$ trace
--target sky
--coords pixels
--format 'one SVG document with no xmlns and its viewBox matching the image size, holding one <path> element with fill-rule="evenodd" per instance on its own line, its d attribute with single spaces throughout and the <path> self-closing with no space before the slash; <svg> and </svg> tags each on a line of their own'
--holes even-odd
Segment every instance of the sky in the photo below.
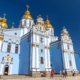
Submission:
<svg viewBox="0 0 80 80">
<path fill-rule="evenodd" d="M 8 26 L 10 29 L 12 25 L 12 22 L 16 23 L 14 24 L 15 28 L 17 28 L 19 24 L 21 19 L 22 19 L 22 17 L 26 10 L 27 10 L 26 5 L 29 5 L 30 6 L 29 10 L 35 22 L 36 22 L 36 19 L 39 14 L 41 15 L 45 22 L 46 18 L 46 16 L 47 14 L 50 21 L 53 26 L 54 30 L 54 35 L 59 37 L 60 38 L 61 31 L 62 31 L 64 25 L 66 27 L 72 39 L 74 47 L 74 49 L 76 52 L 80 52 L 80 0 L 0 0 L 0 17 L 3 17 L 4 12 L 6 15 Z"/>
</svg>

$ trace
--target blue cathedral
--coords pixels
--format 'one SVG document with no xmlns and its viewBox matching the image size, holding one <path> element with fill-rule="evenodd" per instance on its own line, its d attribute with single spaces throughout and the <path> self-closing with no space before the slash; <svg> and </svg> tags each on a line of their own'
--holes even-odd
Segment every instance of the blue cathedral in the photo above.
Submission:
<svg viewBox="0 0 80 80">
<path fill-rule="evenodd" d="M 54 29 L 49 20 L 47 16 L 47 18 L 45 22 L 42 17 L 39 15 L 36 20 L 36 23 L 34 23 L 34 21 L 31 15 L 29 10 L 27 9 L 21 19 L 18 28 L 14 28 L 14 26 L 13 24 L 11 28 L 8 28 L 7 20 L 4 14 L 4 17 L 0 17 L 0 74 L 3 75 L 27 75 L 32 74 L 32 76 L 39 75 L 37 76 L 41 75 L 41 73 L 45 71 L 47 74 L 48 75 L 49 75 L 52 68 L 55 70 L 55 73 L 59 73 L 60 71 L 61 70 L 66 69 L 68 73 L 69 72 L 73 70 L 75 71 L 79 70 L 80 72 L 80 61 L 79 55 L 74 53 L 75 52 L 73 46 L 72 40 L 66 28 L 64 27 L 60 35 L 60 39 L 58 39 L 58 37 L 54 35 Z"/>
</svg>

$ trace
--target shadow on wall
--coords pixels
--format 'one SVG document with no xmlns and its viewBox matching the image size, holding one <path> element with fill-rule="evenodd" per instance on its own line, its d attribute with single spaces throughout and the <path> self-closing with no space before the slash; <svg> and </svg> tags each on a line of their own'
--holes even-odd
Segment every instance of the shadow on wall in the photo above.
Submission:
<svg viewBox="0 0 80 80">
<path fill-rule="evenodd" d="M 76 66 L 78 71 L 80 72 L 80 55 L 78 54 L 74 54 L 75 58 Z"/>
<path fill-rule="evenodd" d="M 62 53 L 60 48 L 58 48 L 58 44 L 54 44 L 56 45 L 51 45 L 50 50 L 50 57 L 52 66 L 50 67 L 53 68 L 55 71 L 55 73 L 59 73 L 61 69 L 62 71 L 63 69 L 63 62 Z"/>
<path fill-rule="evenodd" d="M 27 41 L 27 37 L 25 38 L 21 41 L 21 45 L 19 59 L 19 74 L 24 75 L 28 75 L 30 72 L 30 61 L 29 57 L 30 59 L 29 50 L 29 42 Z"/>
</svg>

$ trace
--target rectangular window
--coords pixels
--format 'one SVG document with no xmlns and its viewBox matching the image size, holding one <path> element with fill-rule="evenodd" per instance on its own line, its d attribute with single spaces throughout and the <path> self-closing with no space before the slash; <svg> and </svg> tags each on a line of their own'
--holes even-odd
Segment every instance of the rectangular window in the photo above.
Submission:
<svg viewBox="0 0 80 80">
<path fill-rule="evenodd" d="M 69 62 L 70 66 L 72 66 L 72 62 L 70 60 Z"/>
<path fill-rule="evenodd" d="M 18 53 L 18 44 L 16 44 L 15 49 L 15 53 Z"/>
<path fill-rule="evenodd" d="M 10 52 L 11 50 L 11 43 L 8 43 L 7 50 L 7 52 Z"/>
<path fill-rule="evenodd" d="M 43 52 L 42 48 L 41 51 L 42 52 Z"/>
<path fill-rule="evenodd" d="M 42 56 L 40 62 L 42 65 L 44 63 L 43 58 Z"/>
</svg>

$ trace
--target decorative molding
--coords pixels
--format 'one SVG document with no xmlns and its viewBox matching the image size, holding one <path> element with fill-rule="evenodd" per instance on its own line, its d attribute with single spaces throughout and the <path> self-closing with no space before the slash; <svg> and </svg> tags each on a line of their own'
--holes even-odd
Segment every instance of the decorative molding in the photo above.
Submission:
<svg viewBox="0 0 80 80">
<path fill-rule="evenodd" d="M 67 50 L 63 50 L 64 54 L 65 53 L 69 52 Z"/>
<path fill-rule="evenodd" d="M 71 54 L 74 54 L 74 51 L 72 51 Z"/>
<path fill-rule="evenodd" d="M 50 49 L 50 47 L 48 46 L 44 46 L 45 49 Z"/>
<path fill-rule="evenodd" d="M 32 46 L 40 47 L 39 46 L 39 44 L 33 43 Z"/>
<path fill-rule="evenodd" d="M 4 40 L 3 39 L 2 35 L 1 37 L 0 35 L 0 41 Z"/>
</svg>

